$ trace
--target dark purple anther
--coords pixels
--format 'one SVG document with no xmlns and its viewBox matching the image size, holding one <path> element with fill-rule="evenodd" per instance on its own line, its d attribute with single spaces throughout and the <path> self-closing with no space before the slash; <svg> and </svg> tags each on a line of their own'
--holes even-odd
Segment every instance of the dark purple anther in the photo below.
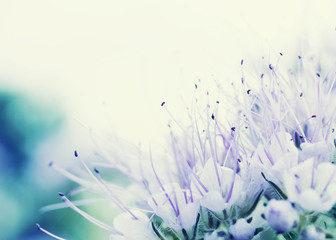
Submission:
<svg viewBox="0 0 336 240">
<path fill-rule="evenodd" d="M 216 101 L 217 104 L 219 104 L 219 101 Z"/>
<path fill-rule="evenodd" d="M 196 85 L 198 84 L 195 84 L 195 88 L 196 90 L 198 86 Z"/>
<path fill-rule="evenodd" d="M 241 61 L 241 65 L 243 65 L 243 60 L 244 62 L 243 58 Z"/>
<path fill-rule="evenodd" d="M 302 91 L 300 94 L 300 97 L 304 96 L 303 95 Z"/>
<path fill-rule="evenodd" d="M 298 56 L 298 59 L 301 59 L 301 56 Z"/>
<path fill-rule="evenodd" d="M 215 118 L 214 113 L 213 115 L 212 113 L 211 117 L 214 121 Z"/>
<path fill-rule="evenodd" d="M 164 106 L 165 104 L 165 102 L 163 102 L 162 101 L 161 106 Z"/>
<path fill-rule="evenodd" d="M 36 227 L 39 231 L 41 229 L 40 225 L 37 223 L 36 222 Z"/>
<path fill-rule="evenodd" d="M 236 127 L 232 127 L 231 130 L 234 131 L 235 131 Z"/>
<path fill-rule="evenodd" d="M 316 115 L 312 115 L 312 118 L 316 118 Z"/>
<path fill-rule="evenodd" d="M 272 70 L 273 70 L 273 68 L 271 64 L 269 64 L 269 69 Z"/>
<path fill-rule="evenodd" d="M 76 149 L 74 152 L 75 157 L 78 157 L 78 154 Z"/>
<path fill-rule="evenodd" d="M 248 91 L 247 89 L 247 94 L 250 94 L 251 89 L 249 89 Z"/>
<path fill-rule="evenodd" d="M 61 192 L 57 193 L 60 195 L 58 196 L 64 197 L 65 195 Z"/>
<path fill-rule="evenodd" d="M 263 78 L 264 74 L 263 72 L 261 75 L 261 78 Z"/>
<path fill-rule="evenodd" d="M 283 56 L 283 55 L 280 51 L 280 55 Z"/>
<path fill-rule="evenodd" d="M 319 77 L 320 77 L 320 74 L 318 73 L 315 74 Z"/>
<path fill-rule="evenodd" d="M 53 161 L 49 162 L 48 166 L 51 167 L 53 165 Z"/>
<path fill-rule="evenodd" d="M 99 174 L 99 170 L 95 168 L 94 167 L 94 171 L 98 174 Z"/>
</svg>

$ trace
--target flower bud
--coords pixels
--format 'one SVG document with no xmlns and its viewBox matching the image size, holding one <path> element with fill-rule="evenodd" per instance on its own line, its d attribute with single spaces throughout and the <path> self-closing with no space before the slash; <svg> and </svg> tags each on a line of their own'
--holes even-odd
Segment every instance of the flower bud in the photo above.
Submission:
<svg viewBox="0 0 336 240">
<path fill-rule="evenodd" d="M 236 223 L 235 224 L 230 226 L 229 231 L 229 232 L 233 237 L 234 240 L 249 240 L 253 238 L 255 232 L 255 228 L 244 219 L 238 219 Z"/>
<path fill-rule="evenodd" d="M 302 239 L 309 240 L 324 240 L 325 238 L 325 234 L 322 229 L 314 226 L 310 226 L 308 227 L 302 231 L 301 235 Z"/>
<path fill-rule="evenodd" d="M 227 235 L 225 231 L 221 230 L 218 230 L 214 231 L 210 233 L 206 233 L 204 237 L 204 240 L 223 240 L 221 239 L 225 240 Z"/>
<path fill-rule="evenodd" d="M 281 200 L 271 200 L 268 204 L 266 211 L 266 219 L 271 227 L 278 233 L 282 233 L 290 231 L 291 229 L 295 227 L 298 222 L 299 218 L 299 215 L 296 210 L 291 204 L 289 201 Z"/>
</svg>

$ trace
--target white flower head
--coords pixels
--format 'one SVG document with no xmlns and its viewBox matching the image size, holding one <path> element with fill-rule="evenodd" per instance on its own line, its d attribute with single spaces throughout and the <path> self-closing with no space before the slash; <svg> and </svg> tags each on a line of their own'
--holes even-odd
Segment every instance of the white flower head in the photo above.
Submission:
<svg viewBox="0 0 336 240">
<path fill-rule="evenodd" d="M 226 209 L 231 207 L 238 199 L 242 191 L 243 183 L 239 175 L 235 173 L 232 169 L 225 167 L 220 166 L 219 164 L 213 161 L 213 159 L 209 159 L 206 163 L 199 176 L 200 182 L 206 187 L 201 192 L 203 196 L 201 200 L 201 205 L 215 212 L 220 212 Z M 195 189 L 194 192 L 197 190 L 195 186 L 192 185 L 192 189 Z M 201 187 L 197 187 L 199 189 Z"/>
<path fill-rule="evenodd" d="M 204 237 L 204 240 L 222 240 L 226 239 L 227 233 L 224 231 L 220 230 L 218 231 L 214 231 L 210 233 L 206 233 Z"/>
<path fill-rule="evenodd" d="M 300 153 L 299 157 L 301 162 L 313 157 L 319 162 L 323 162 L 330 161 L 331 158 L 334 151 L 334 144 L 329 141 L 322 140 L 322 141 L 312 143 L 306 142 L 301 144 L 302 151 Z"/>
<path fill-rule="evenodd" d="M 167 184 L 163 186 L 164 190 L 161 193 L 154 195 L 148 199 L 148 204 L 153 210 L 156 215 L 162 218 L 167 225 L 175 230 L 179 230 L 184 229 L 188 231 L 192 228 L 196 221 L 200 206 L 199 201 L 199 196 L 196 194 L 192 195 L 190 191 L 186 190 L 182 190 L 176 182 L 172 184 Z"/>
<path fill-rule="evenodd" d="M 302 239 L 307 240 L 325 240 L 326 238 L 325 234 L 322 229 L 319 228 L 314 226 L 309 226 L 303 230 L 301 234 Z"/>
<path fill-rule="evenodd" d="M 259 232 L 270 227 L 278 233 L 293 231 L 304 239 L 324 239 L 325 235 L 310 222 L 299 224 L 299 213 L 305 215 L 312 211 L 325 212 L 331 209 L 336 203 L 336 165 L 329 163 L 335 152 L 333 144 L 336 113 L 336 80 L 330 81 L 328 77 L 322 78 L 322 74 L 300 69 L 296 72 L 289 71 L 289 77 L 277 71 L 277 65 L 270 64 L 266 73 L 249 86 L 248 80 L 242 77 L 242 84 L 233 89 L 242 88 L 242 94 L 230 91 L 237 96 L 227 96 L 224 89 L 220 101 L 211 99 L 209 92 L 205 93 L 207 104 L 200 109 L 194 105 L 190 109 L 189 115 L 191 122 L 186 125 L 175 120 L 170 113 L 172 120 L 169 124 L 170 134 L 169 150 L 152 158 L 152 150 L 138 158 L 137 148 L 124 151 L 123 147 L 113 144 L 114 148 L 98 151 L 110 162 L 99 166 L 115 169 L 128 179 L 131 184 L 112 183 L 104 180 L 97 169 L 92 170 L 84 161 L 80 160 L 87 174 L 82 177 L 51 164 L 51 166 L 70 179 L 82 185 L 80 189 L 74 190 L 70 196 L 86 190 L 96 193 L 104 200 L 110 201 L 123 212 L 114 219 L 114 227 L 110 226 L 83 211 L 78 206 L 83 202 L 69 200 L 64 194 L 60 194 L 63 202 L 88 220 L 111 233 L 111 240 L 162 239 L 203 239 L 207 240 L 222 239 L 246 240 L 251 239 Z M 255 216 L 265 211 L 265 205 L 259 204 L 261 200 L 270 199 L 262 220 L 251 223 L 243 218 L 250 215 Z M 274 200 L 287 196 L 289 200 Z M 166 103 L 162 102 L 161 106 L 166 109 Z M 268 191 L 272 187 L 277 191 Z"/>
<path fill-rule="evenodd" d="M 253 238 L 256 229 L 249 223 L 244 219 L 238 219 L 235 224 L 231 225 L 229 229 L 229 233 L 232 235 L 234 240 L 249 240 Z"/>
<path fill-rule="evenodd" d="M 140 235 L 142 239 L 155 240 L 156 238 L 152 229 L 152 227 L 150 221 L 146 215 L 141 212 L 137 210 L 132 210 L 132 211 L 136 216 L 137 218 L 135 219 L 130 215 L 127 213 L 123 213 L 117 216 L 114 220 L 114 225 L 115 229 L 119 231 L 122 235 L 112 235 L 111 238 L 113 240 L 138 240 Z"/>
<path fill-rule="evenodd" d="M 276 132 L 272 137 L 268 143 L 264 144 L 259 143 L 255 152 L 253 153 L 251 161 L 251 165 L 260 171 L 256 173 L 258 178 L 262 178 L 260 172 L 261 172 L 271 181 L 278 185 L 283 186 L 282 172 L 289 170 L 292 167 L 297 165 L 298 161 L 298 150 L 293 143 L 292 138 L 290 134 L 286 132 Z"/>
<path fill-rule="evenodd" d="M 293 202 L 298 203 L 304 209 L 309 211 L 313 211 L 324 212 L 330 210 L 336 202 L 336 166 L 328 162 L 319 163 L 316 167 L 314 158 L 311 158 L 293 168 L 288 172 L 284 173 L 285 185 L 289 200 Z"/>
<path fill-rule="evenodd" d="M 293 207 L 289 201 L 283 200 L 276 200 L 272 199 L 268 204 L 267 206 L 266 213 L 266 219 L 268 223 L 276 232 L 280 233 L 284 233 L 289 231 L 295 227 L 299 220 L 299 215 L 295 208 Z"/>
</svg>

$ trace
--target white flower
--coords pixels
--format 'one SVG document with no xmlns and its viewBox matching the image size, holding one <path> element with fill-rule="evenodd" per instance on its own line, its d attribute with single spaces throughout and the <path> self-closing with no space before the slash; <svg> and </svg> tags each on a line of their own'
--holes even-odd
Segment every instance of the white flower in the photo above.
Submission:
<svg viewBox="0 0 336 240">
<path fill-rule="evenodd" d="M 219 212 L 232 206 L 238 199 L 242 191 L 243 183 L 239 175 L 234 173 L 232 169 L 225 167 L 220 166 L 219 164 L 214 162 L 213 159 L 209 159 L 206 163 L 202 171 L 199 176 L 201 182 L 206 189 L 206 191 L 200 187 L 197 189 L 201 189 L 203 196 L 201 200 L 201 205 L 215 212 Z M 197 192 L 196 187 L 192 186 L 193 192 Z"/>
<path fill-rule="evenodd" d="M 234 240 L 249 240 L 253 238 L 255 232 L 255 228 L 244 219 L 238 219 L 236 223 L 235 224 L 230 226 L 229 231 L 229 232 L 233 237 Z"/>
<path fill-rule="evenodd" d="M 261 176 L 260 172 L 263 172 L 267 179 L 271 181 L 280 186 L 284 185 L 283 184 L 282 173 L 285 171 L 298 164 L 298 150 L 293 143 L 292 138 L 290 134 L 285 132 L 278 132 L 273 135 L 270 142 L 265 145 L 260 143 L 257 148 L 251 159 L 251 164 L 254 168 L 260 170 L 255 173 L 259 179 Z"/>
<path fill-rule="evenodd" d="M 226 239 L 227 234 L 225 233 L 227 232 L 221 231 L 213 231 L 213 232 L 205 234 L 204 236 L 204 240 L 220 240 L 224 239 L 222 240 Z"/>
<path fill-rule="evenodd" d="M 284 174 L 285 183 L 285 187 L 288 195 L 289 200 L 298 204 L 305 209 L 309 211 L 315 211 L 322 212 L 330 210 L 336 202 L 336 166 L 328 162 L 323 162 L 314 167 L 314 158 L 311 158 L 293 168 L 288 172 Z"/>
<path fill-rule="evenodd" d="M 317 142 L 313 143 L 308 143 L 306 142 L 301 144 L 302 152 L 301 150 L 299 157 L 301 162 L 302 161 L 306 160 L 312 157 L 314 157 L 319 161 L 317 162 L 322 162 L 329 161 L 332 157 L 334 146 L 331 142 L 322 140 L 324 141 L 322 141 Z"/>
<path fill-rule="evenodd" d="M 299 215 L 296 210 L 291 204 L 289 201 L 281 200 L 277 200 L 271 199 L 273 200 L 270 200 L 267 206 L 266 213 L 266 219 L 271 227 L 276 231 L 279 233 L 284 233 L 290 231 L 297 224 L 299 219 Z"/>
<path fill-rule="evenodd" d="M 140 236 L 141 239 L 156 240 L 155 234 L 152 229 L 152 227 L 150 221 L 146 215 L 141 212 L 137 210 L 132 210 L 132 211 L 137 218 L 138 219 L 134 219 L 131 215 L 127 213 L 123 213 L 117 216 L 114 220 L 114 225 L 115 229 L 122 233 L 124 235 L 113 235 L 111 236 L 111 240 L 138 240 Z"/>
<path fill-rule="evenodd" d="M 175 230 L 179 230 L 184 229 L 188 231 L 192 228 L 196 221 L 200 206 L 199 201 L 199 196 L 196 194 L 191 196 L 190 191 L 186 190 L 182 190 L 176 182 L 171 184 L 167 184 L 163 186 L 165 190 L 160 193 L 153 196 L 149 198 L 148 203 L 153 210 L 156 215 L 162 218 L 167 225 Z"/>
<path fill-rule="evenodd" d="M 322 240 L 326 239 L 325 234 L 320 228 L 314 226 L 310 226 L 303 230 L 303 232 L 301 234 L 302 239 L 307 240 Z"/>
<path fill-rule="evenodd" d="M 299 214 L 308 215 L 311 211 L 324 212 L 330 210 L 336 202 L 336 166 L 329 162 L 335 152 L 333 145 L 336 115 L 335 86 L 336 80 L 332 81 L 305 70 L 291 73 L 288 78 L 277 70 L 277 66 L 269 64 L 269 72 L 262 75 L 257 84 L 250 84 L 243 78 L 243 94 L 229 99 L 225 94 L 224 106 L 217 101 L 214 106 L 207 91 L 206 98 L 207 103 L 205 109 L 192 106 L 190 113 L 191 122 L 189 126 L 185 126 L 174 119 L 169 125 L 171 138 L 171 154 L 164 152 L 163 156 L 152 158 L 151 151 L 141 157 L 135 156 L 140 152 L 135 147 L 133 152 L 128 146 L 125 156 L 119 145 L 114 145 L 113 154 L 103 148 L 98 152 L 111 162 L 100 166 L 116 169 L 130 180 L 131 184 L 124 187 L 104 181 L 95 168 L 95 176 L 85 162 L 81 162 L 91 178 L 92 182 L 54 166 L 54 168 L 87 189 L 104 196 L 124 212 L 115 218 L 113 228 L 94 218 L 78 208 L 62 194 L 62 200 L 88 220 L 113 233 L 110 240 L 161 239 L 198 239 L 212 240 L 219 239 L 250 240 L 260 231 L 274 229 L 278 234 L 292 231 L 304 239 L 324 239 L 325 234 L 314 226 L 307 227 L 311 222 L 300 222 L 300 227 L 295 227 L 299 222 Z M 130 210 L 129 206 L 135 206 L 147 210 L 153 214 L 151 218 L 138 210 Z M 234 110 L 230 110 L 235 116 L 228 122 L 228 112 L 223 111 L 226 107 L 231 108 L 230 101 Z M 266 209 L 260 200 L 264 194 L 269 201 Z M 284 198 L 288 195 L 288 200 L 274 200 L 276 192 Z M 256 220 L 251 224 L 243 218 L 250 215 Z M 234 219 L 238 219 L 233 225 L 229 225 Z M 272 186 L 277 191 L 269 191 Z"/>
</svg>

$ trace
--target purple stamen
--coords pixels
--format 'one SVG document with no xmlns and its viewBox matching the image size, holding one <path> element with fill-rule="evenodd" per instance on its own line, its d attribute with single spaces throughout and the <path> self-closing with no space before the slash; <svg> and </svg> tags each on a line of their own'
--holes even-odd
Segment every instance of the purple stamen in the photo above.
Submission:
<svg viewBox="0 0 336 240">
<path fill-rule="evenodd" d="M 158 183 L 159 183 L 160 187 L 164 193 L 165 195 L 165 196 L 169 202 L 173 209 L 173 212 L 174 210 L 176 216 L 180 215 L 179 214 L 178 210 L 175 207 L 171 199 L 167 193 L 164 187 L 161 182 L 161 181 L 156 172 L 154 167 L 152 158 L 151 151 L 150 152 L 150 160 L 152 169 L 154 174 L 156 178 Z"/>
<path fill-rule="evenodd" d="M 335 168 L 331 176 L 323 190 L 321 194 L 320 193 L 320 197 L 322 197 L 330 184 L 332 181 L 332 180 L 335 176 L 336 172 L 336 168 Z"/>
<path fill-rule="evenodd" d="M 66 239 L 57 236 L 51 233 L 43 228 L 42 228 L 37 222 L 36 227 L 39 231 L 41 231 L 50 236 L 56 239 L 60 240 L 64 240 Z"/>
<path fill-rule="evenodd" d="M 86 164 L 81 158 L 80 161 L 83 166 L 89 174 L 91 177 L 104 192 L 108 195 L 109 199 L 113 201 L 120 209 L 127 212 L 132 216 L 134 220 L 137 220 L 138 218 L 121 202 L 117 197 L 113 196 L 113 194 L 100 176 L 99 173 L 99 171 L 96 171 L 98 169 L 95 169 L 97 177 L 95 177 Z M 75 156 L 77 152 L 75 150 Z"/>
<path fill-rule="evenodd" d="M 261 164 L 264 164 L 259 155 L 258 154 L 259 162 L 261 162 Z"/>
<path fill-rule="evenodd" d="M 201 181 L 197 175 L 193 172 L 192 173 L 196 180 L 198 184 L 202 187 L 205 192 L 208 192 L 208 190 L 205 186 Z M 196 186 L 198 185 L 196 184 L 195 184 Z"/>
<path fill-rule="evenodd" d="M 314 187 L 314 177 L 315 173 L 314 175 L 315 171 L 314 172 L 315 168 L 314 165 L 315 165 L 313 162 L 312 171 L 312 175 L 310 187 L 311 188 L 313 189 Z"/>
<path fill-rule="evenodd" d="M 138 220 L 138 219 L 128 207 L 127 207 L 115 196 L 113 194 L 107 185 L 101 177 L 98 170 L 96 168 L 95 171 L 97 175 L 97 179 L 101 185 L 105 188 L 104 191 L 109 197 L 110 201 L 111 200 L 122 210 L 129 213 L 132 217 L 134 220 Z"/>
<path fill-rule="evenodd" d="M 100 227 L 108 231 L 116 234 L 123 235 L 122 233 L 110 226 L 102 222 L 88 214 L 77 207 L 68 199 L 64 196 L 62 196 L 62 201 L 66 203 L 68 206 L 81 215 L 86 219 L 91 222 Z"/>
<path fill-rule="evenodd" d="M 272 166 L 273 164 L 274 166 L 274 161 L 273 161 L 271 156 L 270 155 L 266 150 L 264 147 L 264 151 Z"/>
<path fill-rule="evenodd" d="M 189 187 L 190 199 L 191 203 L 193 203 L 193 196 L 192 192 L 191 187 Z"/>
<path fill-rule="evenodd" d="M 230 201 L 232 194 L 235 181 L 235 177 L 236 175 L 234 172 L 233 175 L 231 186 L 229 191 L 228 196 L 226 200 L 226 204 L 227 203 Z M 236 167 L 235 172 L 236 172 L 238 164 L 237 162 L 235 169 Z"/>
</svg>

